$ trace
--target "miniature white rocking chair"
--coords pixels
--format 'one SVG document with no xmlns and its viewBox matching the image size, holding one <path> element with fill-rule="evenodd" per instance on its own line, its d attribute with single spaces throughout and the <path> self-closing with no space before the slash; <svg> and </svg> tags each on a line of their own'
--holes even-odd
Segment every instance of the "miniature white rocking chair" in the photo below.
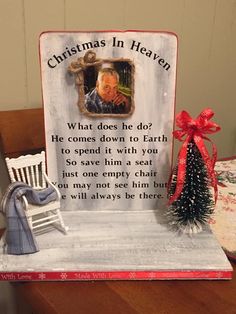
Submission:
<svg viewBox="0 0 236 314">
<path fill-rule="evenodd" d="M 50 225 L 52 225 L 64 233 L 67 234 L 68 229 L 65 225 L 62 218 L 60 210 L 60 193 L 58 189 L 54 186 L 47 176 L 45 170 L 45 153 L 43 150 L 40 154 L 30 155 L 21 156 L 17 158 L 6 158 L 6 162 L 10 177 L 11 182 L 21 181 L 27 184 L 36 190 L 45 188 L 48 186 L 52 186 L 55 190 L 57 195 L 57 199 L 45 205 L 37 205 L 29 204 L 25 196 L 23 196 L 23 199 L 25 207 L 25 213 L 29 223 L 30 228 L 34 231 L 37 229 L 38 232 L 41 228 Z"/>
</svg>

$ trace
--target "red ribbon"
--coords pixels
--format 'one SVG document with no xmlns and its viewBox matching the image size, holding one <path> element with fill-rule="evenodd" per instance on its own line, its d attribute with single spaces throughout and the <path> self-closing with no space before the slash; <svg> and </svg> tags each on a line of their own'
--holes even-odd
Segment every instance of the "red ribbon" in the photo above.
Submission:
<svg viewBox="0 0 236 314">
<path fill-rule="evenodd" d="M 169 204 L 173 203 L 174 201 L 178 199 L 183 189 L 185 180 L 186 171 L 187 151 L 188 143 L 193 140 L 198 148 L 200 152 L 207 169 L 208 175 L 210 182 L 214 189 L 215 195 L 215 203 L 217 199 L 217 180 L 214 169 L 215 164 L 217 156 L 217 152 L 216 147 L 209 138 L 204 135 L 207 134 L 211 134 L 217 132 L 222 128 L 214 122 L 208 121 L 213 117 L 214 113 L 211 109 L 208 108 L 203 110 L 200 114 L 195 120 L 185 111 L 180 112 L 176 117 L 176 125 L 182 130 L 177 130 L 173 132 L 174 137 L 180 141 L 184 142 L 180 150 L 178 157 L 178 170 L 177 177 L 176 188 L 174 193 L 169 200 Z M 211 158 L 204 143 L 204 139 L 209 141 L 212 145 L 212 156 Z M 185 135 L 187 137 L 184 139 Z"/>
</svg>

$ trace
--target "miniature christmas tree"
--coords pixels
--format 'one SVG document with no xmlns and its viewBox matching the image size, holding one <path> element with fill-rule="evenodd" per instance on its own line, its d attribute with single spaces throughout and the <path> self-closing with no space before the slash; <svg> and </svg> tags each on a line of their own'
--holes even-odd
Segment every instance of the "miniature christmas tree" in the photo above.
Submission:
<svg viewBox="0 0 236 314">
<path fill-rule="evenodd" d="M 171 224 L 175 226 L 178 229 L 188 233 L 195 233 L 201 231 L 203 226 L 209 219 L 214 209 L 214 201 L 209 186 L 209 181 L 205 164 L 197 147 L 193 141 L 188 144 L 187 151 L 186 175 L 183 189 L 178 199 L 171 204 L 168 214 L 171 219 Z M 175 173 L 169 192 L 170 198 L 174 194 L 176 187 L 176 173 Z"/>
<path fill-rule="evenodd" d="M 181 141 L 184 136 L 187 136 L 179 153 L 178 163 L 173 174 L 171 184 L 169 188 L 169 202 L 170 206 L 167 214 L 170 220 L 170 224 L 179 230 L 185 233 L 196 233 L 201 231 L 203 225 L 207 223 L 214 209 L 214 204 L 211 186 L 214 187 L 216 197 L 217 193 L 217 187 L 214 166 L 216 158 L 216 149 L 213 144 L 213 158 L 210 157 L 202 139 L 208 139 L 204 134 L 218 131 L 220 127 L 214 123 L 207 121 L 213 116 L 213 112 L 209 109 L 205 109 L 195 121 L 184 111 L 179 114 L 176 119 L 176 124 L 182 129 L 173 132 L 174 136 Z"/>
</svg>

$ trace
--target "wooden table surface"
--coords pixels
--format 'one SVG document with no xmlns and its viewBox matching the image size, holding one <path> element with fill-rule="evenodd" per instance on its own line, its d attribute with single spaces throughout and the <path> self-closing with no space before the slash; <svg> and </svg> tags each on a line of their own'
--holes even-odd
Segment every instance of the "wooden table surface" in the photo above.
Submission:
<svg viewBox="0 0 236 314">
<path fill-rule="evenodd" d="M 188 314 L 221 313 L 227 314 L 236 313 L 236 279 L 234 275 L 231 281 L 205 281 L 201 280 L 189 281 L 118 281 L 74 282 L 40 282 L 18 283 L 12 283 L 16 295 L 19 313 L 24 313 L 45 314 L 49 313 L 82 314 L 140 314 L 173 314 Z M 236 268 L 236 264 L 232 263 L 235 274 Z"/>
</svg>

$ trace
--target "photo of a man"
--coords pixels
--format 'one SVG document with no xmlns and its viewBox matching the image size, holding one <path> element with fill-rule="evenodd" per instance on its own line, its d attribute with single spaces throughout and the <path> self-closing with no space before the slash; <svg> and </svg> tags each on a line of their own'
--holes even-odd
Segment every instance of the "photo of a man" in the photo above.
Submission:
<svg viewBox="0 0 236 314">
<path fill-rule="evenodd" d="M 85 107 L 87 111 L 92 113 L 107 114 L 124 114 L 129 113 L 131 105 L 130 97 L 128 97 L 122 93 L 119 89 L 119 74 L 115 69 L 111 68 L 103 68 L 99 70 L 95 88 L 94 88 L 89 92 L 85 95 Z"/>
</svg>

